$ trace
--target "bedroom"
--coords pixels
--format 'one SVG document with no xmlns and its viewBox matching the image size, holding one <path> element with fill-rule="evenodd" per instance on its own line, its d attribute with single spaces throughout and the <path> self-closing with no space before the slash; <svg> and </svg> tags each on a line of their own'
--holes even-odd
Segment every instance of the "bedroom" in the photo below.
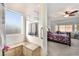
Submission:
<svg viewBox="0 0 79 59">
<path fill-rule="evenodd" d="M 78 48 L 79 44 L 78 45 L 79 41 L 79 19 L 78 21 L 79 15 L 79 4 L 76 4 L 72 3 L 74 4 L 62 3 L 64 4 L 60 3 L 59 4 L 57 3 L 50 3 L 42 4 L 36 3 L 38 4 L 34 4 L 28 3 L 30 4 L 25 3 L 21 4 L 22 3 L 14 3 L 8 4 L 10 3 L 7 3 L 3 4 L 1 9 L 3 9 L 3 11 L 1 10 L 0 10 L 2 13 L 1 15 L 4 17 L 0 19 L 3 19 L 3 21 L 1 20 L 2 21 L 1 24 L 3 25 L 1 25 L 3 29 L 1 29 L 2 35 L 3 36 L 4 36 L 1 43 L 2 43 L 1 47 L 2 47 L 0 52 L 2 56 L 3 55 L 8 56 L 12 55 L 14 56 L 18 55 L 22 56 L 23 55 L 27 56 L 29 54 L 25 48 L 25 46 L 29 44 L 30 43 L 26 43 L 26 42 L 30 42 L 31 43 L 30 45 L 33 49 L 32 44 L 32 43 L 37 45 L 33 45 L 34 46 L 38 45 L 39 46 L 41 47 L 39 53 L 35 53 L 38 55 L 40 52 L 40 55 L 56 56 L 63 55 L 67 56 L 68 55 L 72 56 L 73 55 L 79 55 L 79 46 Z M 3 14 L 4 14 L 4 10 L 5 10 L 5 17 Z M 8 48 L 8 50 L 9 51 L 5 51 L 6 50 L 7 50 L 6 48 Z M 6 25 L 10 25 L 9 27 Z M 2 49 L 4 50 L 4 51 L 3 52 Z M 3 49 L 4 48 L 5 48 L 5 50 Z M 5 4 L 5 8 L 4 6 Z M 13 19 L 15 20 L 12 20 Z M 19 45 L 21 46 L 18 46 Z M 25 51 L 27 52 L 24 52 Z"/>
<path fill-rule="evenodd" d="M 75 3 L 77 4 L 73 3 L 50 3 L 52 4 L 47 4 L 47 7 L 48 11 L 47 9 L 48 19 L 48 34 L 47 32 L 48 36 L 47 35 L 48 40 L 47 38 L 48 42 L 47 41 L 48 44 L 48 55 L 51 56 L 79 56 L 79 11 L 78 13 L 79 9 L 79 6 L 78 8 L 79 4 Z"/>
</svg>

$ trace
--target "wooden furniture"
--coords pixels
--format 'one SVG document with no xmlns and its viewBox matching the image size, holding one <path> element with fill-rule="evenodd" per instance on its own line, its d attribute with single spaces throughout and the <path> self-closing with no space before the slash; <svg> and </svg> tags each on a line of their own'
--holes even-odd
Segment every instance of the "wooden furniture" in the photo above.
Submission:
<svg viewBox="0 0 79 59">
<path fill-rule="evenodd" d="M 18 46 L 14 48 L 10 49 L 7 51 L 5 51 L 5 56 L 22 56 L 23 54 L 22 49 L 22 45 L 20 46 Z"/>
<path fill-rule="evenodd" d="M 15 48 L 15 55 L 18 56 L 22 56 L 23 54 L 23 46 L 22 45 Z"/>
<path fill-rule="evenodd" d="M 6 55 L 4 56 L 15 56 L 15 49 L 13 49 L 15 48 L 11 49 L 7 51 L 6 50 L 4 54 Z"/>
<path fill-rule="evenodd" d="M 23 46 L 23 54 L 26 56 L 40 56 L 41 55 L 41 51 L 39 50 L 41 50 L 40 46 L 33 44 L 29 44 L 25 46 Z"/>
<path fill-rule="evenodd" d="M 21 44 L 21 43 L 17 45 L 12 48 L 12 47 L 7 50 L 9 51 L 5 51 L 5 56 L 40 56 L 41 54 L 41 47 L 37 45 L 32 43 L 28 43 L 24 44 L 25 43 Z"/>
</svg>

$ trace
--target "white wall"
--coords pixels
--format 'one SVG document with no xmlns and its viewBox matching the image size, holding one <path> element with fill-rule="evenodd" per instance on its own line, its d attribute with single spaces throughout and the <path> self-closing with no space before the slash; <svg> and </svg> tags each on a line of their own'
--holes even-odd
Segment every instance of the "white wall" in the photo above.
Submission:
<svg viewBox="0 0 79 59">
<path fill-rule="evenodd" d="M 47 12 L 46 12 L 46 6 L 44 4 L 37 4 L 37 5 L 33 6 L 33 4 L 31 4 L 32 7 L 31 8 L 28 6 L 28 8 L 30 8 L 30 10 L 34 10 L 34 9 L 31 9 L 34 8 L 37 9 L 38 8 L 38 10 L 37 10 L 39 12 L 39 16 L 38 17 L 39 17 L 39 37 L 35 37 L 35 36 L 29 36 L 29 35 L 26 36 L 28 41 L 40 45 L 42 47 L 42 55 L 46 55 L 47 54 Z M 41 27 L 43 27 L 43 39 L 40 38 L 42 34 L 41 32 Z M 31 11 L 30 13 L 27 14 L 32 14 L 33 13 L 33 11 Z M 37 7 L 37 5 L 40 5 L 40 7 L 39 8 Z M 26 14 L 28 11 L 26 11 Z M 32 15 L 33 17 L 34 15 Z M 27 25 L 26 26 L 27 26 Z M 27 27 L 26 27 L 27 28 Z M 26 31 L 27 31 L 27 30 Z"/>
<path fill-rule="evenodd" d="M 47 55 L 47 5 L 45 4 L 41 4 L 41 12 L 40 19 L 42 23 L 43 31 L 43 47 L 42 47 L 45 55 Z"/>
</svg>

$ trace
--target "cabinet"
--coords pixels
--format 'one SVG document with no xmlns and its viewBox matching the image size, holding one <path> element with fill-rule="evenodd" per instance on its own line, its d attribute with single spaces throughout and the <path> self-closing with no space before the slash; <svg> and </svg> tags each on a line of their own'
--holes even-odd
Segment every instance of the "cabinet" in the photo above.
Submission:
<svg viewBox="0 0 79 59">
<path fill-rule="evenodd" d="M 41 54 L 41 47 L 37 45 L 32 43 L 28 43 L 28 44 L 16 46 L 16 47 L 8 49 L 8 51 L 5 51 L 5 56 L 24 56 L 22 55 L 27 56 L 40 56 Z"/>
<path fill-rule="evenodd" d="M 7 51 L 5 51 L 5 56 L 22 56 L 23 54 L 22 50 L 23 52 L 22 47 L 24 46 L 20 45 L 22 46 L 18 46 L 14 48 L 10 49 Z"/>
<path fill-rule="evenodd" d="M 5 56 L 15 56 L 15 49 L 13 49 L 15 48 L 11 49 L 7 51 L 5 51 Z"/>
<path fill-rule="evenodd" d="M 41 55 L 41 51 L 39 50 L 41 50 L 40 46 L 33 44 L 29 44 L 25 46 L 23 46 L 23 55 L 28 56 L 40 56 Z"/>
<path fill-rule="evenodd" d="M 22 45 L 15 48 L 15 55 L 18 56 L 22 56 L 23 54 L 23 46 Z"/>
<path fill-rule="evenodd" d="M 23 48 L 23 55 L 26 56 L 30 55 L 32 53 L 28 51 L 27 50 L 25 46 L 24 45 Z M 28 55 L 28 53 L 29 53 L 29 54 Z"/>
</svg>

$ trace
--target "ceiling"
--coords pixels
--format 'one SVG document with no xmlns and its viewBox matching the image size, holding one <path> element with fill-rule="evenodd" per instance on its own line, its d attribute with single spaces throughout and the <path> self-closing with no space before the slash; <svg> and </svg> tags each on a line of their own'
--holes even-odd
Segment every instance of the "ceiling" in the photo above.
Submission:
<svg viewBox="0 0 79 59">
<path fill-rule="evenodd" d="M 24 15 L 25 15 L 26 9 L 26 4 L 24 3 L 7 3 L 5 4 L 6 8 L 7 8 L 14 11 L 18 12 Z"/>
<path fill-rule="evenodd" d="M 39 9 L 38 6 L 39 8 L 39 3 L 34 3 L 36 4 L 32 3 L 6 3 L 5 5 L 7 6 L 5 7 L 14 11 L 19 12 L 25 16 L 28 14 L 32 14 L 34 10 L 38 10 Z"/>
<path fill-rule="evenodd" d="M 78 14 L 77 12 L 75 16 L 67 17 L 65 17 L 61 14 L 59 14 L 69 10 L 77 10 L 75 9 L 79 10 L 79 4 L 77 3 L 48 3 L 47 5 L 47 9 L 48 19 L 51 20 L 55 20 L 68 19 L 75 18 L 79 18 L 79 11 Z"/>
<path fill-rule="evenodd" d="M 79 4 L 77 3 L 47 3 L 47 15 L 49 20 L 55 20 L 68 19 L 75 18 L 79 18 L 79 12 L 75 14 L 77 15 L 70 17 L 64 17 L 64 16 L 59 13 L 61 13 L 65 12 L 67 10 L 73 10 L 78 9 L 79 11 Z M 5 4 L 7 8 L 21 13 L 26 16 L 26 15 L 30 15 L 28 14 L 33 15 L 33 11 L 36 10 L 34 11 L 39 11 L 40 7 L 40 4 L 38 3 L 7 3 Z"/>
</svg>

